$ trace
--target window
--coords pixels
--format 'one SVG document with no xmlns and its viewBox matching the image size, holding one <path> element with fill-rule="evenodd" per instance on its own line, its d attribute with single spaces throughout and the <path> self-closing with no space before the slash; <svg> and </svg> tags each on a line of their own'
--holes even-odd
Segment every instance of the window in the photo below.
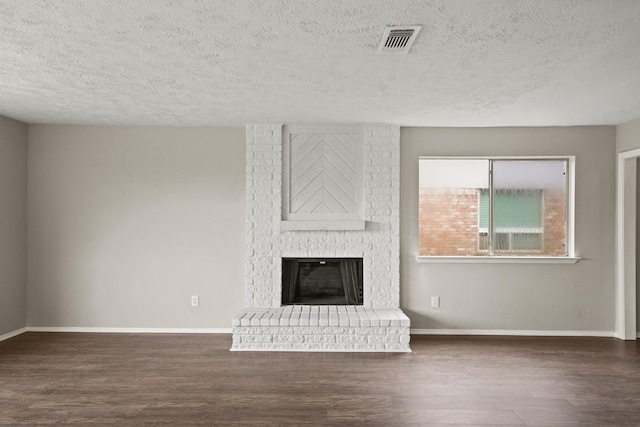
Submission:
<svg viewBox="0 0 640 427">
<path fill-rule="evenodd" d="M 572 256 L 571 252 L 568 211 L 570 158 L 539 159 L 535 158 L 461 158 L 457 159 L 421 158 L 419 162 L 419 256 L 517 256 L 562 257 Z"/>
</svg>

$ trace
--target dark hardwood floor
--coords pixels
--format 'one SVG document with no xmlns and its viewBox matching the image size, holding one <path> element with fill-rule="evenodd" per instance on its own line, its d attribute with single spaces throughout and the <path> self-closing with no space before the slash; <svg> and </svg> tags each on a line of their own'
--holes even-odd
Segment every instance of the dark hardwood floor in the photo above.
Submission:
<svg viewBox="0 0 640 427">
<path fill-rule="evenodd" d="M 584 338 L 458 337 L 413 336 L 411 354 L 355 353 L 300 353 L 230 352 L 231 335 L 77 334 L 27 333 L 0 343 L 0 426 L 72 425 L 163 426 L 218 425 L 273 426 L 432 426 L 436 425 L 529 426 L 640 426 L 640 355 L 638 343 L 612 339 Z"/>
</svg>

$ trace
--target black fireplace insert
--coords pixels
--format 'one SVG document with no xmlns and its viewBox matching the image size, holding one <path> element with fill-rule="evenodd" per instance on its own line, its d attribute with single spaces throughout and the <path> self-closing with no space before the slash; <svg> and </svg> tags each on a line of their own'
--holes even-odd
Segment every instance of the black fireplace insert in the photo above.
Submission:
<svg viewBox="0 0 640 427">
<path fill-rule="evenodd" d="M 282 258 L 282 305 L 298 304 L 305 305 L 363 305 L 363 258 Z"/>
</svg>

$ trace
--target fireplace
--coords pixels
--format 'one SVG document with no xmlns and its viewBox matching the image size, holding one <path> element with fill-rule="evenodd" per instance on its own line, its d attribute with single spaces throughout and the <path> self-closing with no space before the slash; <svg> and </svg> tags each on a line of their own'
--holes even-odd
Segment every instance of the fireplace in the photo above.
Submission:
<svg viewBox="0 0 640 427">
<path fill-rule="evenodd" d="M 363 258 L 282 258 L 282 305 L 363 305 Z"/>
<path fill-rule="evenodd" d="M 243 310 L 232 318 L 233 351 L 369 351 L 410 352 L 410 319 L 400 310 L 399 240 L 400 160 L 399 127 L 394 125 L 368 124 L 355 127 L 283 127 L 279 125 L 252 125 L 246 127 L 246 212 L 245 301 Z"/>
</svg>

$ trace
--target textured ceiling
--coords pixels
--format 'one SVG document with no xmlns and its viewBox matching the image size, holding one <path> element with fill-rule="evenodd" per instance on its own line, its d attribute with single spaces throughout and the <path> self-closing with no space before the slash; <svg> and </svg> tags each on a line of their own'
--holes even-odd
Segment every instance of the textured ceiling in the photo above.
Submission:
<svg viewBox="0 0 640 427">
<path fill-rule="evenodd" d="M 175 0 L 0 0 L 0 114 L 30 123 L 168 125 L 201 126 L 258 123 L 345 123 L 378 122 L 417 126 L 519 126 L 616 124 L 640 117 L 640 1 L 630 0 L 375 0 L 255 0 L 251 1 Z M 409 55 L 375 55 L 385 25 L 423 25 Z"/>
</svg>

